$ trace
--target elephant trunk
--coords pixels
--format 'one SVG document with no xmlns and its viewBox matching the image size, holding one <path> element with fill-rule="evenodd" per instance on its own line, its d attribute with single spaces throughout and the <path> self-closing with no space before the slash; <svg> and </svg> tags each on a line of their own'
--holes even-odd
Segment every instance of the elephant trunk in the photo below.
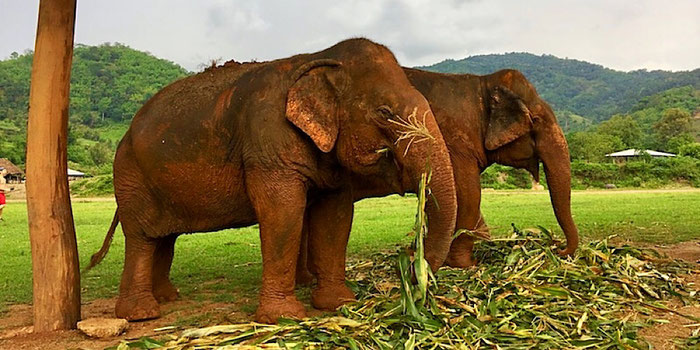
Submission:
<svg viewBox="0 0 700 350">
<path fill-rule="evenodd" d="M 412 144 L 407 152 L 403 163 L 411 184 L 417 191 L 422 173 L 426 171 L 429 164 L 432 174 L 429 186 L 430 192 L 427 197 L 426 208 L 428 233 L 425 239 L 425 257 L 434 272 L 444 263 L 447 256 L 455 229 L 457 213 L 456 189 L 452 165 L 446 145 L 431 112 L 425 121 L 428 130 L 434 139 Z"/>
<path fill-rule="evenodd" d="M 579 241 L 578 231 L 573 219 L 571 212 L 571 174 L 570 161 L 568 147 L 566 140 L 562 132 L 557 126 L 546 132 L 542 138 L 538 138 L 537 149 L 540 158 L 543 164 L 551 201 L 556 218 L 567 239 L 566 248 L 558 253 L 561 255 L 571 255 L 576 251 Z"/>
</svg>

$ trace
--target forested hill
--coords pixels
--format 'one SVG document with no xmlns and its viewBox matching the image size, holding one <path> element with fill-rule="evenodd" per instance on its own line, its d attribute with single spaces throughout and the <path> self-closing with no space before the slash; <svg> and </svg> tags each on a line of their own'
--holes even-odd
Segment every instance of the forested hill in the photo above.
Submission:
<svg viewBox="0 0 700 350">
<path fill-rule="evenodd" d="M 71 77 L 71 95 L 70 116 L 87 125 L 95 124 L 99 120 L 109 119 L 115 121 L 130 119 L 146 100 L 165 85 L 178 78 L 185 76 L 188 72 L 183 68 L 167 60 L 156 58 L 148 53 L 135 50 L 120 44 L 105 44 L 98 46 L 87 46 L 78 44 L 75 49 Z M 8 60 L 0 61 L 0 119 L 11 118 L 17 114 L 25 114 L 28 103 L 31 66 L 33 54 L 30 52 L 23 55 L 13 54 Z"/>
<path fill-rule="evenodd" d="M 628 112 L 643 98 L 674 87 L 690 86 L 700 90 L 700 70 L 677 72 L 640 70 L 628 72 L 616 71 L 599 65 L 572 59 L 563 59 L 550 55 L 535 55 L 526 53 L 498 54 L 473 56 L 459 60 L 446 60 L 433 65 L 419 68 L 444 73 L 466 73 L 483 75 L 507 68 L 518 69 L 533 83 L 542 97 L 551 104 L 558 112 L 573 113 L 595 122 L 604 120 L 615 114 Z"/>
<path fill-rule="evenodd" d="M 188 74 L 185 69 L 169 61 L 155 57 L 148 53 L 135 50 L 120 44 L 105 44 L 97 46 L 76 45 L 71 76 L 70 126 L 69 145 L 69 160 L 82 165 L 92 166 L 111 161 L 115 140 L 120 138 L 121 134 L 117 132 L 113 136 L 103 132 L 105 127 L 117 126 L 118 130 L 125 131 L 124 126 L 149 98 L 167 84 Z M 9 58 L 0 62 L 0 136 L 0 155 L 18 164 L 23 164 L 31 67 L 33 55 L 30 51 L 24 54 L 13 53 Z"/>
<path fill-rule="evenodd" d="M 635 137 L 619 136 L 622 141 L 605 139 L 610 149 L 625 146 L 627 138 L 637 140 L 636 145 L 668 150 L 679 148 L 679 141 L 693 141 L 691 135 L 700 141 L 700 117 L 700 68 L 691 72 L 637 71 L 624 73 L 586 62 L 521 53 L 477 56 L 457 61 L 449 60 L 424 68 L 440 72 L 486 74 L 505 68 L 519 69 L 533 82 L 542 96 L 554 105 L 559 121 L 570 136 L 577 131 L 593 131 L 600 129 L 598 123 L 618 114 L 626 115 L 606 124 L 605 130 L 625 129 L 635 131 Z M 116 144 L 126 131 L 132 117 L 149 98 L 167 84 L 191 73 L 174 63 L 119 44 L 105 44 L 97 46 L 76 45 L 72 71 L 68 155 L 70 167 L 92 174 L 109 174 Z M 26 123 L 31 67 L 33 55 L 29 52 L 24 54 L 15 54 L 0 62 L 0 156 L 20 165 L 24 164 L 26 141 Z M 669 120 L 690 120 L 684 124 L 694 123 L 696 128 L 684 127 L 674 134 L 663 133 L 657 125 L 667 113 Z M 598 136 L 578 132 L 578 138 L 584 141 Z M 630 123 L 632 119 L 634 126 L 616 127 L 622 122 Z M 590 149 L 588 141 L 579 143 Z"/>
</svg>

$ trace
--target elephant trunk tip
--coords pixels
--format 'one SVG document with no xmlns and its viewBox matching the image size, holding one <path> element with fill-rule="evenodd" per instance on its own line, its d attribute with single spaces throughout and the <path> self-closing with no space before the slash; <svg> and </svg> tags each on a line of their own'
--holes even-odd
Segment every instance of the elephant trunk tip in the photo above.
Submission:
<svg viewBox="0 0 700 350">
<path fill-rule="evenodd" d="M 558 254 L 563 257 L 568 256 L 572 256 L 576 251 L 578 247 L 578 239 L 570 239 L 572 240 L 567 240 L 567 244 L 565 248 L 559 251 Z"/>
</svg>

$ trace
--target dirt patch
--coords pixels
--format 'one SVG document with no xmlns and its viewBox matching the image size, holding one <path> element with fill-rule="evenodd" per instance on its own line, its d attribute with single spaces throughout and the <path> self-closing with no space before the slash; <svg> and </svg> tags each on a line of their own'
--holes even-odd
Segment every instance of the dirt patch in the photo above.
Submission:
<svg viewBox="0 0 700 350">
<path fill-rule="evenodd" d="M 671 303 L 670 308 L 675 312 L 661 311 L 658 312 L 651 318 L 668 321 L 668 323 L 660 323 L 651 327 L 646 328 L 641 331 L 640 335 L 652 344 L 655 349 L 681 349 L 684 348 L 674 342 L 678 339 L 688 338 L 692 332 L 700 328 L 700 323 L 682 316 L 680 314 L 700 318 L 700 305 L 694 305 L 684 306 L 677 302 Z M 671 245 L 664 245 L 636 244 L 638 245 L 653 248 L 673 259 L 678 259 L 693 263 L 700 264 L 700 241 L 689 241 Z M 684 277 L 694 289 L 700 293 L 700 274 L 691 274 Z"/>
<path fill-rule="evenodd" d="M 670 245 L 656 245 L 652 247 L 674 259 L 679 259 L 694 263 L 700 263 L 700 241 L 691 241 L 687 242 L 683 242 L 678 244 Z"/>
<path fill-rule="evenodd" d="M 666 312 L 661 312 L 653 316 L 654 319 L 668 321 L 668 323 L 661 323 L 641 330 L 640 335 L 650 343 L 654 349 L 683 349 L 684 347 L 677 344 L 675 340 L 688 338 L 694 330 L 700 328 L 700 324 L 682 316 L 677 313 L 694 317 L 700 317 L 700 306 L 694 305 L 695 306 L 673 307 L 671 308 L 678 313 Z"/>
<path fill-rule="evenodd" d="M 9 311 L 0 321 L 0 349 L 37 349 L 41 348 L 52 349 L 102 349 L 117 344 L 122 340 L 136 339 L 145 336 L 156 338 L 165 337 L 171 333 L 200 324 L 240 323 L 251 320 L 252 314 L 242 311 L 240 303 L 231 303 L 199 302 L 191 300 L 179 300 L 161 306 L 162 317 L 158 319 L 140 322 L 131 322 L 127 331 L 118 337 L 102 339 L 91 339 L 77 330 L 61 332 L 54 334 L 34 334 L 31 327 L 32 319 L 32 309 L 30 305 L 14 305 L 9 307 Z M 96 300 L 82 305 L 82 318 L 99 317 L 113 317 L 116 298 Z M 162 332 L 153 330 L 171 325 L 177 328 Z M 241 303 L 250 302 L 254 300 L 242 299 Z"/>
</svg>

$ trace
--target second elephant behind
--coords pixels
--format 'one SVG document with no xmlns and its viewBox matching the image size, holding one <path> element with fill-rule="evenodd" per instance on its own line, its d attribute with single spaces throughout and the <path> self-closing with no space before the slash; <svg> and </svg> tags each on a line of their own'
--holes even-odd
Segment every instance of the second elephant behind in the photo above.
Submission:
<svg viewBox="0 0 700 350">
<path fill-rule="evenodd" d="M 444 74 L 404 68 L 409 80 L 428 100 L 450 152 L 457 188 L 458 216 L 456 225 L 457 229 L 482 230 L 486 227 L 480 212 L 481 191 L 480 175 L 490 164 L 497 163 L 527 170 L 539 181 L 539 163 L 543 164 L 551 200 L 556 218 L 567 239 L 566 247 L 560 252 L 561 256 L 575 253 L 579 243 L 578 231 L 571 214 L 571 175 L 568 145 L 551 107 L 538 95 L 535 88 L 518 70 L 504 70 L 482 76 L 467 74 Z M 453 241 L 446 264 L 453 267 L 466 267 L 475 264 L 472 253 L 474 240 L 472 235 L 462 235 Z"/>
<path fill-rule="evenodd" d="M 532 84 L 517 70 L 504 70 L 482 76 L 467 74 L 443 74 L 408 68 L 403 68 L 412 85 L 427 98 L 448 148 L 454 172 L 458 208 L 456 228 L 482 232 L 488 230 L 480 211 L 481 193 L 480 175 L 490 164 L 497 163 L 527 170 L 539 181 L 539 162 L 543 163 L 554 213 L 567 239 L 566 248 L 559 253 L 567 256 L 574 253 L 579 243 L 578 231 L 572 217 L 570 203 L 570 161 L 568 147 L 565 137 L 550 106 L 540 98 Z M 453 241 L 445 264 L 454 267 L 469 267 L 476 263 L 473 256 L 474 235 L 463 234 Z M 302 251 L 299 261 L 297 281 L 303 284 L 309 283 L 312 279 L 305 266 L 306 254 Z M 365 193 L 362 187 L 377 188 L 361 182 L 354 185 L 358 193 Z M 376 197 L 382 193 L 372 193 Z"/>
</svg>

